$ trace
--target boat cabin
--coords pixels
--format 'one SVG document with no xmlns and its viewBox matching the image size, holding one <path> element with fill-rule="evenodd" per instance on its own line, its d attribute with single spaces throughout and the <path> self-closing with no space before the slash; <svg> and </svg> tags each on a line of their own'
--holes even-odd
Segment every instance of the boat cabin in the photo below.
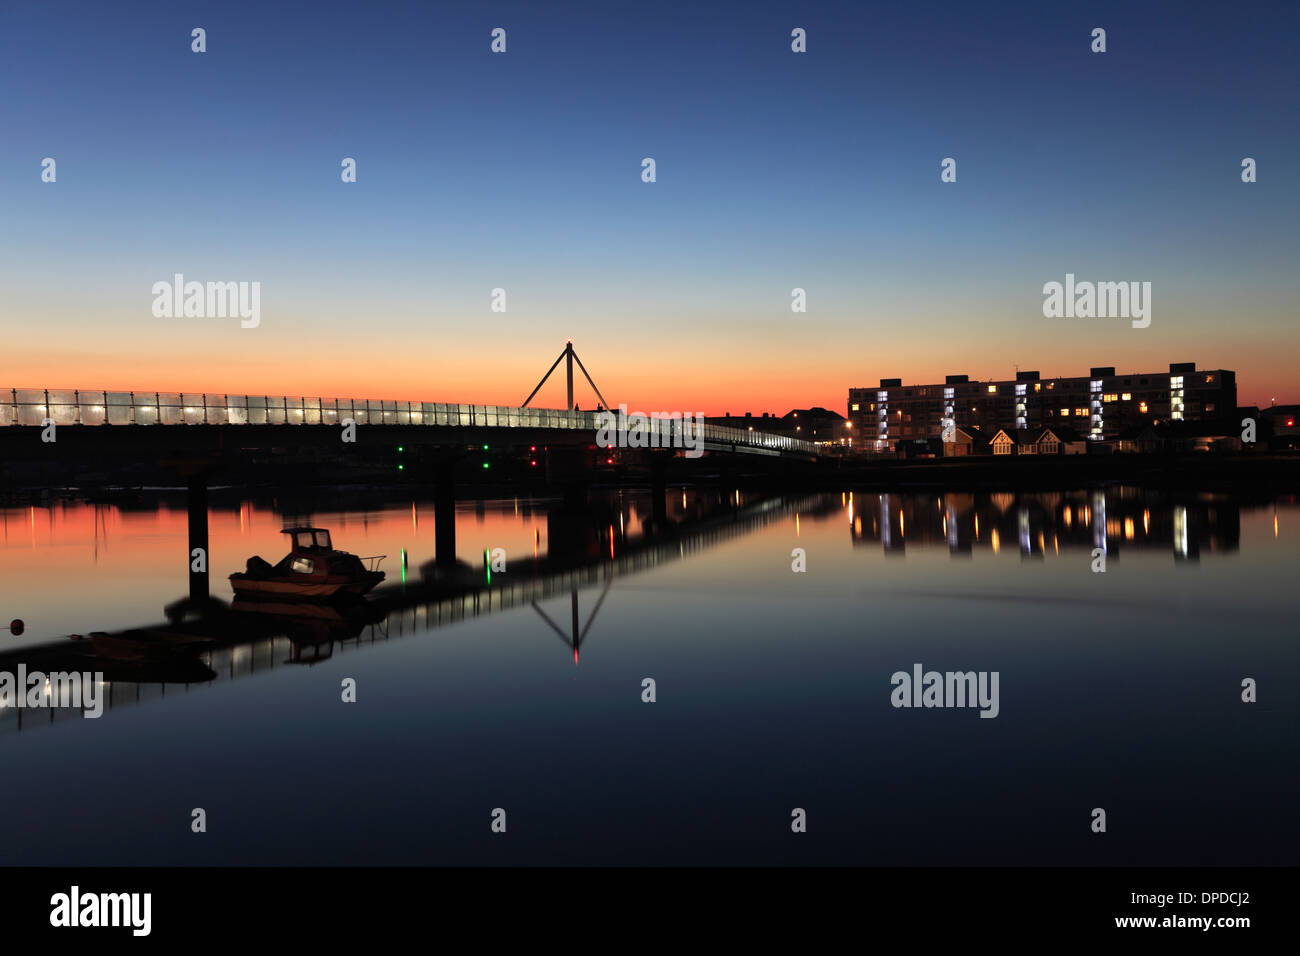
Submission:
<svg viewBox="0 0 1300 956">
<path fill-rule="evenodd" d="M 322 528 L 297 527 L 282 529 L 282 533 L 291 535 L 292 548 L 294 551 L 319 549 L 332 550 L 332 545 L 329 531 Z"/>
<path fill-rule="evenodd" d="M 291 543 L 291 559 L 289 563 L 289 571 L 300 574 L 314 574 L 317 569 L 317 562 L 313 554 L 318 555 L 322 552 L 329 552 L 333 550 L 329 531 L 321 528 L 298 527 L 282 529 L 282 533 L 289 535 Z"/>
</svg>

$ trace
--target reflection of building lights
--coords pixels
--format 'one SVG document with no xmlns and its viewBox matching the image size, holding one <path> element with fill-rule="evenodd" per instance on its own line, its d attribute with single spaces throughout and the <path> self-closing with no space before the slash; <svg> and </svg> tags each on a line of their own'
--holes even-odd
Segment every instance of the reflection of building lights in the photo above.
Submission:
<svg viewBox="0 0 1300 956">
<path fill-rule="evenodd" d="M 1000 537 L 996 526 L 991 533 L 991 545 L 993 553 L 996 554 L 1000 551 Z"/>
<path fill-rule="evenodd" d="M 1127 540 L 1133 540 L 1135 536 L 1135 526 L 1132 517 L 1125 517 L 1123 524 L 1124 538 Z"/>
</svg>

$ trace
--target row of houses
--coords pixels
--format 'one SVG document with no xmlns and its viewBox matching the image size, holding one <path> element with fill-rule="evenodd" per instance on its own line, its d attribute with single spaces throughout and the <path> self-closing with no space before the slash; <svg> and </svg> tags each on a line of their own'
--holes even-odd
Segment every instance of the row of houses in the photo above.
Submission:
<svg viewBox="0 0 1300 956">
<path fill-rule="evenodd" d="M 949 441 L 941 441 L 943 456 L 963 456 L 985 454 L 997 456 L 1020 455 L 1064 455 L 1087 454 L 1088 441 L 1071 428 L 1063 426 L 1048 426 L 1036 429 L 999 429 L 991 436 L 985 436 L 978 427 L 954 427 Z"/>
<path fill-rule="evenodd" d="M 990 455 L 997 456 L 1115 454 L 1178 452 L 1218 452 L 1243 450 L 1240 434 L 1225 434 L 1222 428 L 1207 427 L 1199 423 L 1167 423 L 1163 425 L 1130 428 L 1110 439 L 1090 440 L 1069 427 L 1054 425 L 1037 428 L 1000 428 L 988 437 L 979 428 L 956 426 L 948 441 L 924 440 L 905 444 L 901 453 L 906 457 Z"/>
</svg>

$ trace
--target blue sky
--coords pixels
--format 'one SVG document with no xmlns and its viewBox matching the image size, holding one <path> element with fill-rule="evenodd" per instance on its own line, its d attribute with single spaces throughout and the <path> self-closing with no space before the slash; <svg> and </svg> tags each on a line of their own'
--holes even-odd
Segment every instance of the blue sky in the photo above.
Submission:
<svg viewBox="0 0 1300 956">
<path fill-rule="evenodd" d="M 0 272 L 6 291 L 0 385 L 135 386 L 389 394 L 436 400 L 519 402 L 570 336 L 605 392 L 720 411 L 843 404 L 847 389 L 888 375 L 926 381 L 948 370 L 1003 378 L 1014 363 L 1066 375 L 1098 363 L 1152 371 L 1179 359 L 1238 368 L 1244 402 L 1293 386 L 1300 336 L 1296 304 L 1300 71 L 1297 4 L 814 4 L 56 3 L 10 6 L 0 16 L 0 131 Z M 212 320 L 158 320 L 149 313 L 149 286 L 179 271 L 196 280 L 261 280 L 264 323 L 254 332 Z M 1154 282 L 1153 327 L 1043 319 L 1041 285 L 1071 272 L 1082 278 Z M 1241 157 L 1259 161 L 1259 183 L 1240 183 Z M 492 287 L 508 291 L 507 315 L 487 311 Z M 939 161 L 957 159 L 958 183 L 939 183 Z M 807 289 L 809 312 L 790 313 L 790 289 Z M 491 28 L 507 29 L 508 53 L 489 52 Z M 57 158 L 58 183 L 40 182 L 40 159 Z M 357 159 L 358 183 L 340 183 L 340 159 Z M 807 29 L 808 53 L 790 52 L 792 27 Z M 1090 30 L 1107 29 L 1107 53 L 1090 53 Z M 207 53 L 190 52 L 192 27 L 207 29 Z M 656 158 L 658 182 L 640 182 L 642 157 Z M 286 370 L 280 357 L 292 349 L 303 365 Z"/>
</svg>

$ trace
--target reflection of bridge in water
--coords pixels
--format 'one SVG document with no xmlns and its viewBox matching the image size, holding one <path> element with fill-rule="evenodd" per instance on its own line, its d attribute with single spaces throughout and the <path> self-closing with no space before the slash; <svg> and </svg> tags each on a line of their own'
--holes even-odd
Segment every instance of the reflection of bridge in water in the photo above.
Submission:
<svg viewBox="0 0 1300 956">
<path fill-rule="evenodd" d="M 887 554 L 904 554 L 907 547 L 946 547 L 955 555 L 971 554 L 976 548 L 987 548 L 994 553 L 1014 547 L 1025 558 L 1040 558 L 1066 549 L 1101 550 L 1113 561 L 1123 550 L 1171 550 L 1176 560 L 1197 560 L 1202 550 L 1234 553 L 1240 544 L 1240 505 L 1224 495 L 1199 495 L 1171 503 L 1166 496 L 1123 485 L 1103 490 L 1042 493 L 981 492 L 957 493 L 858 494 L 852 501 L 850 528 L 855 547 L 879 543 Z"/>
<path fill-rule="evenodd" d="M 382 585 L 366 599 L 344 604 L 234 601 L 229 607 L 212 601 L 204 615 L 190 619 L 187 600 L 168 607 L 169 622 L 99 635 L 101 647 L 114 646 L 113 657 L 90 651 L 88 640 L 54 642 L 0 654 L 0 670 L 16 674 L 21 664 L 29 672 L 103 672 L 102 698 L 105 711 L 262 673 L 286 665 L 318 663 L 334 655 L 498 613 L 531 608 L 543 619 L 537 625 L 558 635 L 576 661 L 614 580 L 668 564 L 761 529 L 796 513 L 822 513 L 832 505 L 829 497 L 814 495 L 797 498 L 769 498 L 667 528 L 663 533 L 623 542 L 621 553 L 598 533 L 589 516 L 554 516 L 571 525 L 565 552 L 509 562 L 507 573 L 493 573 L 487 564 L 475 569 L 463 563 L 451 569 L 431 561 L 422 567 L 422 580 Z M 0 711 L 0 733 L 84 717 L 76 707 L 10 708 Z M 147 652 L 175 638 L 210 640 L 200 651 L 157 658 Z M 540 607 L 542 602 L 568 596 L 571 627 L 567 631 Z M 579 591 L 601 588 L 581 626 Z M 129 651 L 133 642 L 142 649 L 134 658 Z M 589 533 L 573 533 L 579 525 Z"/>
</svg>

